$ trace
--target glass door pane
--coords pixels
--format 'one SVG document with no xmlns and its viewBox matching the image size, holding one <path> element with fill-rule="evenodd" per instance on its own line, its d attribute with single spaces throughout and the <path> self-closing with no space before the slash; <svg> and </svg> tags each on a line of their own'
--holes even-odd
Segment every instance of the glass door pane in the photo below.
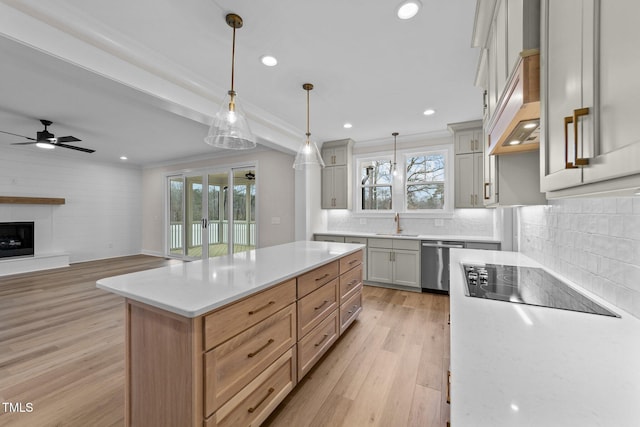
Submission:
<svg viewBox="0 0 640 427">
<path fill-rule="evenodd" d="M 183 176 L 178 177 L 169 177 L 169 216 L 168 220 L 169 226 L 167 242 L 169 255 L 178 256 L 184 255 L 184 185 Z"/>
<path fill-rule="evenodd" d="M 234 169 L 233 174 L 233 247 L 234 253 L 250 250 L 255 248 L 256 225 L 255 220 L 256 175 L 253 169 Z"/>
<path fill-rule="evenodd" d="M 225 173 L 210 174 L 207 176 L 208 180 L 208 224 L 207 228 L 208 242 L 208 256 L 213 257 L 227 255 L 229 251 L 228 240 L 228 211 L 230 202 L 228 196 L 228 184 L 229 176 L 226 171 Z"/>
<path fill-rule="evenodd" d="M 186 256 L 192 258 L 203 258 L 203 200 L 203 176 L 190 176 L 185 179 L 186 186 L 185 221 L 185 230 Z"/>
</svg>

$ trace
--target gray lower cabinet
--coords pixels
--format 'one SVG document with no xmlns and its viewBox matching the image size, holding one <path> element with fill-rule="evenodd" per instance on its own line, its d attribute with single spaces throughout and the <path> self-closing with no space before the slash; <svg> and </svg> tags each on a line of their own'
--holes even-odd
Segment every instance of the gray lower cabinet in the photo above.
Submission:
<svg viewBox="0 0 640 427">
<path fill-rule="evenodd" d="M 345 243 L 345 237 L 343 236 L 327 235 L 317 234 L 314 236 L 314 240 L 317 241 L 334 242 L 341 243 Z"/>
<path fill-rule="evenodd" d="M 416 240 L 392 239 L 370 238 L 368 241 L 368 271 L 367 280 L 373 282 L 398 285 L 416 288 L 420 289 L 420 242 Z"/>
<path fill-rule="evenodd" d="M 500 250 L 501 244 L 496 242 L 466 242 L 465 244 L 465 248 L 470 249 L 492 250 Z"/>
</svg>

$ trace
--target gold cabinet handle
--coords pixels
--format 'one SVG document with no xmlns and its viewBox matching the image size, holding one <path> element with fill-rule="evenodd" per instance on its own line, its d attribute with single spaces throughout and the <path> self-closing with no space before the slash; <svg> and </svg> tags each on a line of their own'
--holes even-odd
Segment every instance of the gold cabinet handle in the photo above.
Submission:
<svg viewBox="0 0 640 427">
<path fill-rule="evenodd" d="M 252 315 L 267 308 L 272 305 L 275 304 L 275 301 L 269 301 L 267 304 L 258 308 L 248 312 L 249 315 Z"/>
<path fill-rule="evenodd" d="M 276 390 L 272 387 L 270 388 L 269 388 L 268 392 L 255 406 L 248 408 L 248 412 L 251 413 L 253 413 L 269 396 Z"/>
<path fill-rule="evenodd" d="M 314 310 L 318 310 L 322 308 L 324 306 L 330 301 L 328 300 L 324 300 L 319 306 L 315 307 L 314 306 Z"/>
<path fill-rule="evenodd" d="M 351 265 L 355 263 L 359 262 L 359 259 L 355 259 L 348 262 L 350 263 L 347 264 Z"/>
<path fill-rule="evenodd" d="M 274 343 L 274 339 L 269 339 L 267 343 L 266 343 L 262 346 L 256 350 L 252 352 L 247 354 L 248 359 L 249 358 L 253 358 L 255 356 L 271 344 Z"/>
<path fill-rule="evenodd" d="M 447 389 L 446 402 L 450 404 L 451 402 L 450 393 L 451 375 L 451 371 L 448 371 L 447 385 Z"/>
<path fill-rule="evenodd" d="M 578 157 L 578 126 L 579 118 L 585 116 L 589 115 L 589 108 L 585 107 L 586 108 L 581 108 L 574 110 L 573 120 L 574 130 L 574 135 L 575 157 L 575 165 L 580 166 L 589 165 L 589 158 L 584 158 Z"/>
<path fill-rule="evenodd" d="M 487 195 L 487 189 L 489 188 L 490 184 L 491 183 L 485 182 L 483 192 L 484 200 L 488 200 L 490 199 L 490 195 L 491 194 Z"/>
<path fill-rule="evenodd" d="M 568 125 L 574 122 L 572 115 L 564 118 L 564 126 L 565 148 L 565 169 L 570 169 L 577 168 L 577 166 L 575 166 L 573 162 L 569 162 L 568 155 Z"/>
<path fill-rule="evenodd" d="M 358 280 L 356 279 L 354 280 L 353 280 L 347 284 L 347 287 L 350 287 L 358 283 Z"/>
<path fill-rule="evenodd" d="M 323 338 L 317 343 L 313 345 L 316 347 L 320 346 L 327 338 L 329 336 L 328 334 L 324 334 Z"/>
</svg>

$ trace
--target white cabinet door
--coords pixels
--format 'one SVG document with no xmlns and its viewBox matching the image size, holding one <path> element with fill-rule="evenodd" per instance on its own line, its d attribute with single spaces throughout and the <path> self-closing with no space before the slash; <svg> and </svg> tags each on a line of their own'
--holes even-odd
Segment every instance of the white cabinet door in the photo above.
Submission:
<svg viewBox="0 0 640 427">
<path fill-rule="evenodd" d="M 482 130 L 465 130 L 455 132 L 454 141 L 455 154 L 473 153 L 482 151 Z"/>
<path fill-rule="evenodd" d="M 322 150 L 322 156 L 326 166 L 346 165 L 348 157 L 348 146 L 341 146 L 343 147 L 326 148 Z"/>
<path fill-rule="evenodd" d="M 368 280 L 383 283 L 393 283 L 392 254 L 391 256 L 392 251 L 388 249 L 374 248 L 368 248 Z"/>
<path fill-rule="evenodd" d="M 594 0 L 570 0 L 556 1 L 544 0 L 542 7 L 542 71 L 541 76 L 543 104 L 541 114 L 541 187 L 543 191 L 551 191 L 579 185 L 582 181 L 582 170 L 575 166 L 576 158 L 587 155 L 582 148 L 592 145 L 594 120 L 592 114 L 581 116 L 578 112 L 583 108 L 589 108 L 593 114 L 594 106 Z"/>
<path fill-rule="evenodd" d="M 475 188 L 474 181 L 474 154 L 470 153 L 471 154 L 461 154 L 455 155 L 455 208 L 467 208 L 474 207 L 474 192 Z"/>
<path fill-rule="evenodd" d="M 483 199 L 484 183 L 483 179 L 484 165 L 484 153 L 475 153 L 473 157 L 474 193 L 474 207 L 483 207 L 484 205 Z"/>
<path fill-rule="evenodd" d="M 332 168 L 323 168 L 321 174 L 321 209 L 330 209 L 334 207 L 335 174 L 333 172 Z"/>
<path fill-rule="evenodd" d="M 640 37 L 640 28 L 637 23 L 640 12 L 640 1 L 600 0 L 599 15 L 600 32 L 599 37 L 599 57 L 596 62 L 599 66 L 599 109 L 595 116 L 600 129 L 593 150 L 592 156 L 589 160 L 589 165 L 583 167 L 583 182 L 589 183 L 640 173 L 640 116 L 640 55 L 638 44 Z"/>
<path fill-rule="evenodd" d="M 334 186 L 333 190 L 334 204 L 334 208 L 343 209 L 348 209 L 348 194 L 347 169 L 347 165 L 344 166 L 336 166 L 331 168 L 333 171 L 333 178 Z"/>
<path fill-rule="evenodd" d="M 420 255 L 420 251 L 400 250 L 395 249 L 393 255 L 393 276 L 395 284 L 420 288 L 420 270 L 419 272 Z"/>
</svg>

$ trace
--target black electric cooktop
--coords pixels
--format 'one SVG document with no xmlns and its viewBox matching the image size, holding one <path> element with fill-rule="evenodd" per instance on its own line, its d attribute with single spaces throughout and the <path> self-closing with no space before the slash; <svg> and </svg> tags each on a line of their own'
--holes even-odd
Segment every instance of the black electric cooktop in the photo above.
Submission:
<svg viewBox="0 0 640 427">
<path fill-rule="evenodd" d="M 466 296 L 540 306 L 616 317 L 620 317 L 593 301 L 554 276 L 541 268 L 494 264 L 462 264 L 465 274 L 467 287 Z"/>
</svg>

